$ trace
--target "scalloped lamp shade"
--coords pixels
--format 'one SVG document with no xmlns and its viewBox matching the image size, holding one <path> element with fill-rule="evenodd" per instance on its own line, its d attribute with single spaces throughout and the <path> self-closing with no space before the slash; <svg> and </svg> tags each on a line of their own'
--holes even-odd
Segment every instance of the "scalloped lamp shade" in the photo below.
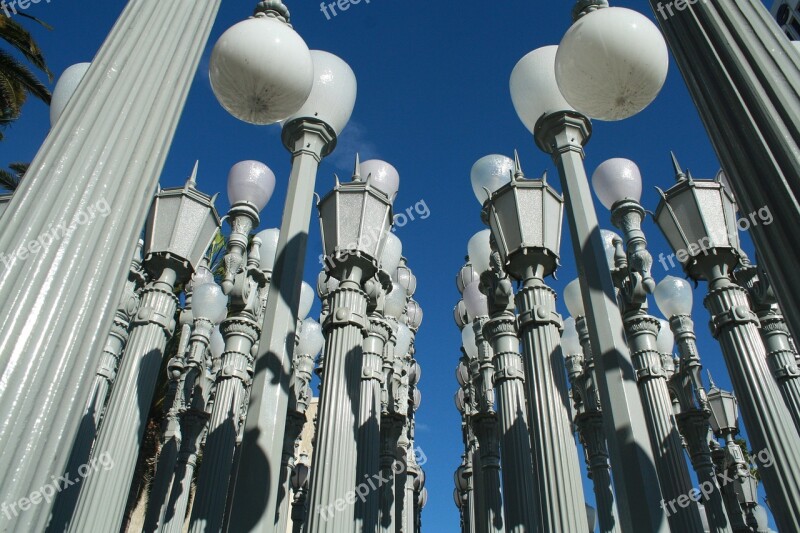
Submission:
<svg viewBox="0 0 800 533">
<path fill-rule="evenodd" d="M 397 330 L 395 348 L 395 355 L 398 357 L 402 357 L 408 353 L 412 342 L 413 335 L 410 329 L 405 324 L 399 324 Z"/>
<path fill-rule="evenodd" d="M 669 61 L 667 46 L 658 27 L 645 16 L 628 8 L 609 7 L 591 12 L 575 22 L 565 34 L 558 48 L 555 60 L 555 75 L 558 86 L 565 99 L 579 112 L 593 119 L 611 121 L 624 119 L 635 115 L 644 109 L 657 97 L 666 79 Z"/>
<path fill-rule="evenodd" d="M 580 342 L 578 333 L 576 327 L 575 319 L 572 316 L 563 321 L 563 331 L 561 337 L 561 342 L 562 352 L 564 356 L 582 354 L 583 351 Z"/>
<path fill-rule="evenodd" d="M 386 234 L 386 239 L 380 261 L 381 268 L 388 273 L 396 272 L 402 256 L 402 241 L 393 233 L 390 232 Z"/>
<path fill-rule="evenodd" d="M 391 201 L 393 201 L 399 189 L 400 180 L 399 173 L 396 168 L 387 162 L 380 160 L 374 159 L 362 162 L 359 167 L 359 172 L 362 179 L 366 180 L 368 184 L 384 193 Z"/>
<path fill-rule="evenodd" d="M 314 65 L 311 54 L 304 40 L 287 24 L 271 17 L 255 17 L 238 23 L 225 31 L 213 48 L 209 65 L 209 77 L 212 89 L 218 101 L 233 116 L 245 122 L 262 125 L 277 123 L 296 113 L 308 98 L 314 84 Z"/>
<path fill-rule="evenodd" d="M 307 318 L 302 321 L 298 337 L 299 337 L 298 344 L 296 349 L 297 353 L 314 357 L 319 354 L 323 347 L 324 343 L 324 337 L 321 326 L 317 321 L 312 318 Z"/>
<path fill-rule="evenodd" d="M 592 187 L 603 205 L 610 210 L 614 204 L 625 199 L 631 199 L 640 202 L 642 192 L 642 180 L 639 168 L 633 161 L 622 158 L 612 158 L 601 163 L 592 175 Z"/>
<path fill-rule="evenodd" d="M 472 321 L 477 317 L 488 316 L 488 309 L 487 296 L 480 291 L 480 282 L 473 282 L 465 288 L 463 299 L 465 303 L 469 320 Z"/>
<path fill-rule="evenodd" d="M 472 322 L 470 322 L 461 330 L 462 336 L 462 345 L 469 358 L 476 359 L 479 354 Z"/>
<path fill-rule="evenodd" d="M 222 322 L 225 318 L 227 314 L 227 310 L 228 296 L 223 293 L 221 287 L 215 283 L 207 283 L 194 288 L 192 299 L 192 309 L 195 319 L 204 318 L 216 324 Z"/>
<path fill-rule="evenodd" d="M 556 55 L 559 47 L 554 45 L 539 48 L 528 53 L 515 65 L 510 78 L 510 90 L 513 105 L 520 119 L 528 130 L 533 134 L 537 122 L 543 116 L 552 112 L 573 110 L 573 106 L 569 104 L 562 94 L 556 81 L 555 70 Z"/>
<path fill-rule="evenodd" d="M 494 192 L 505 184 L 510 182 L 512 173 L 514 169 L 514 161 L 507 156 L 496 154 L 492 154 L 483 157 L 474 163 L 470 174 L 471 184 L 476 198 L 482 206 L 486 202 L 490 194 Z"/>
<path fill-rule="evenodd" d="M 91 65 L 91 63 L 86 62 L 75 64 L 67 68 L 62 74 L 58 80 L 52 93 L 50 107 L 50 122 L 52 127 L 56 124 L 86 73 Z"/>
<path fill-rule="evenodd" d="M 314 302 L 315 292 L 313 288 L 307 283 L 304 280 L 301 285 L 301 289 L 298 313 L 298 320 L 304 321 L 310 312 Z"/>
<path fill-rule="evenodd" d="M 392 317 L 399 320 L 405 311 L 407 298 L 405 290 L 398 283 L 394 282 L 392 284 L 392 289 L 386 296 L 384 310 L 385 315 Z"/>
<path fill-rule="evenodd" d="M 585 316 L 585 312 L 580 285 L 580 281 L 577 277 L 566 286 L 563 292 L 564 301 L 571 316 L 574 317 Z"/>
<path fill-rule="evenodd" d="M 268 203 L 274 191 L 276 180 L 274 173 L 266 164 L 257 161 L 247 160 L 235 164 L 229 171 L 227 185 L 228 198 L 231 205 L 241 202 L 251 203 L 259 213 Z"/>
<path fill-rule="evenodd" d="M 691 315 L 693 304 L 693 291 L 690 283 L 683 279 L 672 276 L 667 276 L 657 285 L 654 294 L 657 306 L 663 315 L 668 318 L 678 315 Z"/>
<path fill-rule="evenodd" d="M 490 243 L 491 229 L 486 229 L 475 234 L 468 242 L 468 254 L 472 265 L 478 275 L 489 269 L 490 263 L 491 248 Z"/>
<path fill-rule="evenodd" d="M 350 66 L 338 57 L 328 52 L 313 49 L 310 53 L 313 63 L 314 79 L 312 89 L 307 99 L 298 110 L 285 120 L 284 124 L 299 118 L 309 118 L 320 120 L 332 128 L 336 135 L 340 134 L 350 119 L 355 103 L 357 91 L 357 83 L 356 78 Z"/>
<path fill-rule="evenodd" d="M 665 354 L 673 354 L 675 343 L 674 335 L 667 320 L 659 319 L 661 327 L 657 337 L 657 348 L 660 353 Z"/>
<path fill-rule="evenodd" d="M 262 242 L 259 252 L 260 254 L 260 266 L 261 270 L 269 271 L 273 270 L 275 261 L 279 236 L 279 229 L 275 228 L 272 228 L 263 230 L 256 235 Z"/>
</svg>

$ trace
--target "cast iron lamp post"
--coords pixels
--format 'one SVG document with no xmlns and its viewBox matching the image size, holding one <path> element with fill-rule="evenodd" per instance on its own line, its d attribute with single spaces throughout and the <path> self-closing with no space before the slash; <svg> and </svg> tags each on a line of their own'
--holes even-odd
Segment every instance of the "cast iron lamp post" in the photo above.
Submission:
<svg viewBox="0 0 800 533">
<path fill-rule="evenodd" d="M 709 424 L 710 408 L 702 381 L 701 373 L 702 367 L 696 341 L 691 313 L 693 304 L 693 292 L 689 283 L 682 279 L 667 275 L 657 286 L 654 292 L 656 303 L 663 315 L 669 319 L 668 326 L 674 336 L 679 352 L 679 365 L 675 373 L 671 378 L 671 388 L 678 403 L 678 410 L 675 417 L 686 444 L 699 483 L 710 483 L 713 489 L 703 503 L 711 529 L 714 533 L 727 533 L 732 531 L 730 520 L 725 510 L 722 493 L 719 488 L 709 445 L 711 428 Z"/>
<path fill-rule="evenodd" d="M 174 318 L 178 300 L 174 293 L 176 284 L 185 282 L 200 262 L 219 227 L 220 219 L 213 205 L 214 199 L 196 190 L 193 175 L 183 188 L 164 189 L 155 196 L 147 222 L 145 234 L 144 263 L 151 280 L 144 289 L 139 309 L 134 319 L 124 358 L 92 453 L 95 458 L 104 453 L 114 459 L 115 468 L 96 472 L 85 480 L 70 526 L 70 531 L 110 531 L 120 528 L 128 495 L 145 429 L 150 401 L 153 396 L 166 345 L 176 326 Z"/>
<path fill-rule="evenodd" d="M 292 153 L 292 166 L 270 290 L 267 298 L 243 438 L 239 463 L 249 465 L 235 473 L 229 526 L 235 530 L 272 531 L 277 521 L 277 501 L 293 346 L 286 339 L 295 337 L 302 276 L 317 168 L 321 159 L 334 149 L 337 137 L 348 121 L 355 101 L 356 81 L 351 69 L 340 58 L 321 51 L 309 52 L 304 42 L 288 25 L 289 11 L 278 0 L 259 2 L 255 18 L 239 23 L 225 33 L 215 47 L 210 64 L 212 87 L 223 106 L 241 120 L 262 124 L 283 121 L 282 143 Z"/>
<path fill-rule="evenodd" d="M 589 119 L 574 110 L 562 97 L 555 78 L 556 47 L 545 47 L 531 52 L 516 65 L 510 81 L 512 100 L 521 120 L 534 135 L 538 147 L 551 155 L 559 171 L 566 202 L 574 253 L 579 272 L 586 307 L 605 425 L 618 500 L 629 504 L 619 508 L 620 527 L 627 531 L 664 531 L 667 526 L 659 507 L 661 497 L 649 441 L 643 430 L 646 423 L 636 384 L 634 371 L 623 335 L 623 325 L 616 303 L 615 288 L 606 264 L 605 252 L 583 162 L 583 145 L 588 141 L 591 130 Z"/>
<path fill-rule="evenodd" d="M 758 319 L 750 308 L 746 290 L 732 282 L 731 273 L 741 260 L 734 200 L 719 180 L 697 180 L 678 171 L 677 184 L 665 192 L 659 191 L 662 198 L 656 211 L 655 219 L 684 269 L 692 279 L 708 281 L 708 293 L 703 303 L 711 315 L 712 333 L 721 345 L 724 358 L 735 390 L 741 402 L 742 413 L 752 446 L 758 450 L 770 450 L 775 465 L 762 471 L 765 486 L 779 529 L 800 530 L 800 449 L 795 445 L 800 438 L 794 424 L 786 424 L 791 416 L 767 367 L 766 352 L 758 331 Z"/>
<path fill-rule="evenodd" d="M 493 270 L 498 278 L 507 271 L 512 278 L 523 283 L 516 297 L 523 354 L 520 358 L 516 343 L 495 356 L 495 383 L 511 379 L 520 379 L 515 403 L 510 393 L 498 386 L 502 436 L 511 429 L 505 422 L 520 423 L 509 417 L 524 410 L 523 403 L 527 403 L 527 422 L 530 432 L 529 450 L 532 454 L 533 467 L 532 484 L 522 481 L 512 490 L 507 485 L 504 493 L 520 500 L 505 505 L 530 508 L 514 511 L 515 521 L 506 524 L 507 529 L 522 526 L 522 531 L 582 531 L 588 529 L 575 440 L 572 434 L 565 369 L 559 347 L 561 319 L 555 308 L 556 294 L 543 280 L 555 272 L 559 256 L 563 200 L 544 178 L 539 180 L 525 179 L 516 154 L 510 182 L 493 191 L 484 207 L 483 220 L 490 226 L 497 250 L 492 254 Z M 511 281 L 493 283 L 485 274 L 482 279 L 495 300 L 513 299 Z M 527 478 L 527 457 L 512 457 L 504 471 L 504 479 L 516 474 Z M 490 331 L 503 325 L 490 322 L 483 328 Z M 498 347 L 503 347 L 503 339 L 499 338 Z M 524 367 L 524 381 L 520 372 Z M 513 409 L 504 414 L 504 408 Z"/>
<path fill-rule="evenodd" d="M 648 313 L 647 295 L 656 288 L 650 272 L 652 261 L 641 225 L 646 212 L 639 202 L 642 190 L 641 176 L 637 165 L 628 159 L 615 158 L 605 161 L 595 171 L 592 177 L 593 187 L 602 204 L 611 211 L 611 222 L 623 232 L 626 253 L 618 273 L 619 301 L 625 329 L 625 335 L 631 354 L 648 430 L 663 500 L 669 502 L 689 492 L 692 486 L 680 436 L 672 411 L 672 402 L 657 343 L 660 321 Z M 671 528 L 680 531 L 703 531 L 698 507 L 693 504 L 667 514 Z"/>
</svg>

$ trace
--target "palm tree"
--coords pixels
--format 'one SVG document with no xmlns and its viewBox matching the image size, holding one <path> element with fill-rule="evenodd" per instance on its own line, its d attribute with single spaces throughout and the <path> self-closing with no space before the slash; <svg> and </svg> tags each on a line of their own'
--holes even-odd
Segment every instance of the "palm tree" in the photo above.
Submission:
<svg viewBox="0 0 800 533">
<path fill-rule="evenodd" d="M 29 165 L 26 163 L 17 162 L 9 164 L 9 168 L 12 172 L 0 168 L 0 187 L 12 192 L 16 190 L 20 182 L 28 168 Z"/>
<path fill-rule="evenodd" d="M 29 68 L 7 51 L 0 49 L 0 128 L 3 128 L 20 117 L 22 106 L 30 94 L 50 105 L 51 93 Z M 12 18 L 0 16 L 0 38 L 7 43 L 30 63 L 47 75 L 48 81 L 52 82 L 53 76 L 46 64 L 43 54 L 30 33 Z M 40 20 L 20 12 L 18 15 L 33 20 L 49 29 L 52 29 Z M 0 141 L 3 137 L 2 130 L 0 132 Z"/>
</svg>

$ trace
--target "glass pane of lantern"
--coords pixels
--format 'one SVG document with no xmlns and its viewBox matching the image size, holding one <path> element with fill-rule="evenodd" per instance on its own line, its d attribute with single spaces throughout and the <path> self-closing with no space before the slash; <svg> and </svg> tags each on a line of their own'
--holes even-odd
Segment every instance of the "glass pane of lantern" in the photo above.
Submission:
<svg viewBox="0 0 800 533">
<path fill-rule="evenodd" d="M 339 248 L 353 250 L 357 247 L 361 229 L 362 205 L 362 195 L 341 191 L 339 194 L 339 228 Z"/>
<path fill-rule="evenodd" d="M 336 192 L 331 197 L 327 197 L 325 201 L 320 203 L 319 208 L 324 250 L 326 257 L 326 265 L 331 266 L 335 263 L 333 255 L 334 251 L 333 247 L 338 244 L 337 232 L 336 205 L 337 203 Z"/>
<path fill-rule="evenodd" d="M 363 247 L 362 249 L 374 258 L 379 258 L 378 249 L 381 242 L 383 228 L 385 227 L 388 216 L 388 206 L 383 202 L 371 195 L 366 195 L 365 214 L 363 224 L 363 230 L 364 236 L 362 240 Z"/>
<path fill-rule="evenodd" d="M 721 201 L 721 193 L 719 189 L 711 188 L 698 188 L 696 192 L 698 202 L 701 207 L 704 220 L 707 228 L 715 228 L 720 230 L 712 235 L 715 246 L 725 247 L 731 246 L 731 240 L 727 234 L 729 230 L 726 228 L 725 221 L 726 223 Z"/>
<path fill-rule="evenodd" d="M 520 211 L 519 215 L 521 220 L 522 234 L 525 246 L 541 247 L 544 243 L 542 214 L 543 216 L 542 191 L 538 188 L 520 188 L 518 192 Z"/>
<path fill-rule="evenodd" d="M 501 196 L 495 198 L 494 205 L 501 222 L 503 235 L 508 251 L 512 252 L 519 247 L 522 239 L 518 221 L 516 220 L 517 216 L 515 201 L 515 195 L 513 190 L 510 190 Z M 497 224 L 496 220 L 492 220 L 492 224 L 496 226 Z M 492 233 L 497 233 L 494 229 Z"/>
</svg>

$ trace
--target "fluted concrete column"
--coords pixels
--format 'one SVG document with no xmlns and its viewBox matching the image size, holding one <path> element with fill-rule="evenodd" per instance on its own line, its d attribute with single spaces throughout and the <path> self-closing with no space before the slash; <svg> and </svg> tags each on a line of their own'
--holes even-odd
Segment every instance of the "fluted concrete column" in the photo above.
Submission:
<svg viewBox="0 0 800 533">
<path fill-rule="evenodd" d="M 537 526 L 531 530 L 552 531 L 588 531 L 577 447 L 571 430 L 569 402 L 566 380 L 566 373 L 560 347 L 561 318 L 555 307 L 556 293 L 537 275 L 537 271 L 531 266 L 516 298 L 519 312 L 520 334 L 522 341 L 533 458 L 533 466 L 537 512 Z"/>
<path fill-rule="evenodd" d="M 281 465 L 281 485 L 278 493 L 279 501 L 277 509 L 278 513 L 276 525 L 276 531 L 285 532 L 287 528 L 288 520 L 291 509 L 292 500 L 290 496 L 290 488 L 291 478 L 295 465 L 295 449 L 298 444 L 303 428 L 306 422 L 305 414 L 301 414 L 290 410 L 287 414 L 286 428 L 284 440 L 284 452 Z"/>
<path fill-rule="evenodd" d="M 368 332 L 363 344 L 363 366 L 361 381 L 358 423 L 358 456 L 356 480 L 357 484 L 378 482 L 381 470 L 381 415 L 382 409 L 381 394 L 384 377 L 383 370 L 383 354 L 385 345 L 392 333 L 391 325 L 378 314 L 370 314 L 368 324 Z M 367 533 L 373 533 L 378 529 L 380 498 L 380 491 L 371 489 L 356 504 L 355 513 L 357 530 Z"/>
<path fill-rule="evenodd" d="M 404 491 L 402 529 L 399 533 L 416 533 L 415 525 L 416 511 L 416 493 L 414 487 L 420 475 L 420 470 L 415 459 L 414 443 L 412 439 L 408 448 L 404 462 L 406 475 L 405 476 Z"/>
<path fill-rule="evenodd" d="M 396 460 L 398 443 L 403 426 L 403 420 L 393 416 L 383 416 L 380 428 L 381 439 L 380 462 L 380 468 L 381 478 L 385 480 L 379 487 L 379 515 L 378 530 L 382 533 L 395 533 L 397 525 L 397 518 L 395 514 L 396 505 L 395 482 L 395 476 L 393 466 Z"/>
<path fill-rule="evenodd" d="M 516 318 L 513 311 L 504 311 L 493 317 L 484 326 L 484 332 L 492 346 L 494 354 L 493 362 L 495 367 L 494 384 L 497 392 L 504 502 L 505 524 L 507 533 L 524 533 L 535 528 L 536 521 L 537 502 L 535 498 L 533 469 L 531 459 L 531 448 L 525 397 L 523 364 L 519 351 L 519 341 L 517 337 Z"/>
<path fill-rule="evenodd" d="M 129 265 L 204 46 L 219 7 L 220 0 L 180 1 L 139 0 L 128 4 L 97 55 L 63 115 L 51 131 L 1 219 L 0 250 L 18 252 L 0 275 L 0 379 L 8 385 L 0 393 L 0 465 L 0 501 L 14 502 L 42 488 L 65 470 L 73 441 L 78 432 L 90 391 L 88 386 L 100 363 L 104 343 L 127 278 Z M 43 530 L 53 505 L 45 501 L 34 511 L 19 514 L 2 526 L 19 530 Z"/>
<path fill-rule="evenodd" d="M 184 526 L 193 479 L 201 444 L 206 433 L 208 418 L 207 413 L 193 409 L 182 414 L 181 421 L 183 439 L 178 457 L 165 515 L 159 528 L 159 532 L 170 533 L 180 533 L 184 530 Z"/>
<path fill-rule="evenodd" d="M 361 290 L 362 270 L 352 265 L 344 275 L 338 288 L 332 292 L 332 310 L 324 326 L 326 331 L 325 360 L 325 373 L 320 396 L 318 422 L 310 483 L 310 511 L 307 526 L 308 533 L 337 533 L 351 529 L 355 519 L 354 499 L 341 510 L 336 505 L 336 500 L 346 498 L 356 487 L 356 476 L 359 399 L 363 360 L 362 344 L 366 333 L 366 294 Z"/>
<path fill-rule="evenodd" d="M 709 265 L 704 277 L 709 280 L 709 288 L 704 304 L 712 316 L 711 325 L 714 336 L 720 343 L 724 357 L 739 404 L 751 446 L 758 451 L 767 450 L 774 461 L 771 467 L 759 469 L 779 531 L 800 531 L 800 448 L 796 445 L 800 438 L 794 424 L 787 424 L 791 416 L 766 365 L 766 352 L 757 328 L 758 320 L 749 307 L 746 290 L 733 283 L 724 267 Z"/>
<path fill-rule="evenodd" d="M 97 472 L 85 480 L 69 530 L 74 532 L 97 531 L 111 531 L 119 528 L 123 520 L 126 502 L 146 424 L 149 409 L 166 345 L 175 328 L 175 313 L 178 299 L 173 293 L 176 273 L 167 267 L 156 281 L 149 283 L 143 293 L 140 309 L 134 321 L 126 352 L 93 452 L 93 457 L 105 453 L 112 457 L 115 464 L 113 469 Z"/>
</svg>

